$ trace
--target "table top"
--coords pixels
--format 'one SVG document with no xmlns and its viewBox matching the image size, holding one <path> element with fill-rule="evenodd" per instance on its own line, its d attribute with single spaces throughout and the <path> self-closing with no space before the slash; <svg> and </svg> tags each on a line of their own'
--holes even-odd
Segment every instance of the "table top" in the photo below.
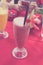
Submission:
<svg viewBox="0 0 43 65">
<path fill-rule="evenodd" d="M 19 60 L 13 57 L 12 55 L 12 51 L 15 46 L 16 48 L 16 44 L 14 40 L 13 31 L 13 22 L 8 21 L 10 22 L 7 23 L 6 30 L 9 34 L 9 37 L 6 39 L 0 39 L 0 65 L 43 65 L 43 41 L 40 41 L 40 39 L 39 35 L 40 37 L 39 32 L 36 32 L 35 35 L 33 30 L 32 29 L 29 35 L 28 40 L 24 46 L 25 46 L 28 51 L 28 55 L 25 59 Z"/>
</svg>

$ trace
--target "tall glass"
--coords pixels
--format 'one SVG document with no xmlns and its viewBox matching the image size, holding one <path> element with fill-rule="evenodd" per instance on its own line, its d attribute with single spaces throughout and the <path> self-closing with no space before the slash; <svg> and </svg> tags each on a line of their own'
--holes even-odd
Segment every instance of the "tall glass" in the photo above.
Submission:
<svg viewBox="0 0 43 65">
<path fill-rule="evenodd" d="M 41 39 L 43 42 L 43 7 L 41 8 L 40 8 L 42 16 L 42 20 L 40 21 L 42 21 L 41 32 Z"/>
<path fill-rule="evenodd" d="M 6 4 L 2 3 L 0 3 L 0 39 L 2 37 L 3 38 L 7 38 L 8 36 L 8 34 L 5 30 L 7 24 L 8 14 L 8 8 Z"/>
<path fill-rule="evenodd" d="M 12 54 L 13 56 L 19 59 L 22 59 L 26 57 L 28 53 L 26 49 L 24 47 L 25 42 L 28 40 L 28 36 L 30 31 L 30 27 L 26 24 L 25 26 L 24 23 L 24 17 L 18 17 L 14 19 L 13 24 L 13 29 L 15 38 L 17 45 L 17 47 L 13 49 Z"/>
</svg>

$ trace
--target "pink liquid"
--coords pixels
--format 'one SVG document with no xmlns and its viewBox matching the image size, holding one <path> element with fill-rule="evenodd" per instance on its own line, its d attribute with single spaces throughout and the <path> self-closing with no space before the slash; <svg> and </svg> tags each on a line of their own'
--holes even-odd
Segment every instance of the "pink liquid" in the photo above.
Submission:
<svg viewBox="0 0 43 65">
<path fill-rule="evenodd" d="M 28 39 L 28 35 L 29 35 L 30 28 L 26 25 L 23 24 L 24 23 L 24 18 L 23 17 L 19 17 L 14 20 L 14 35 L 15 35 L 15 39 L 16 39 L 16 41 L 19 48 L 22 48 L 27 39 Z M 23 22 L 21 23 L 21 22 Z M 21 19 L 21 20 L 20 20 Z M 16 22 L 16 23 L 15 22 Z M 17 22 L 18 22 L 18 23 Z M 17 23 L 17 24 L 16 24 Z"/>
</svg>

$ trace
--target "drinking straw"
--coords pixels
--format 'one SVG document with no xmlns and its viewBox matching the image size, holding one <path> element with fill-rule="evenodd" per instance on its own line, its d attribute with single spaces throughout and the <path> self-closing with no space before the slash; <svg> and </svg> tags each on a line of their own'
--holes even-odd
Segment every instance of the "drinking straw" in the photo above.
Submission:
<svg viewBox="0 0 43 65">
<path fill-rule="evenodd" d="M 24 1 L 22 1 L 22 5 L 26 8 L 26 13 L 24 19 L 24 26 L 25 24 L 28 12 L 30 2 Z"/>
<path fill-rule="evenodd" d="M 26 12 L 24 20 L 24 26 L 27 18 L 28 12 L 29 7 L 27 5 L 26 7 Z"/>
</svg>

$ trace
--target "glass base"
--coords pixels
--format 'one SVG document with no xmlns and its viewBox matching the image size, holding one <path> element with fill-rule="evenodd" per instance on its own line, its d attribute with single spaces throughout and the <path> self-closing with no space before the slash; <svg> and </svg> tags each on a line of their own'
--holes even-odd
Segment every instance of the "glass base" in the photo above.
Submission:
<svg viewBox="0 0 43 65">
<path fill-rule="evenodd" d="M 13 49 L 12 54 L 15 58 L 22 59 L 28 56 L 26 55 L 28 54 L 26 49 L 24 48 L 19 48 L 17 47 Z"/>
<path fill-rule="evenodd" d="M 4 32 L 0 32 L 0 36 L 1 40 L 3 38 L 8 38 L 9 35 L 8 34 L 6 31 L 2 31 Z"/>
</svg>

